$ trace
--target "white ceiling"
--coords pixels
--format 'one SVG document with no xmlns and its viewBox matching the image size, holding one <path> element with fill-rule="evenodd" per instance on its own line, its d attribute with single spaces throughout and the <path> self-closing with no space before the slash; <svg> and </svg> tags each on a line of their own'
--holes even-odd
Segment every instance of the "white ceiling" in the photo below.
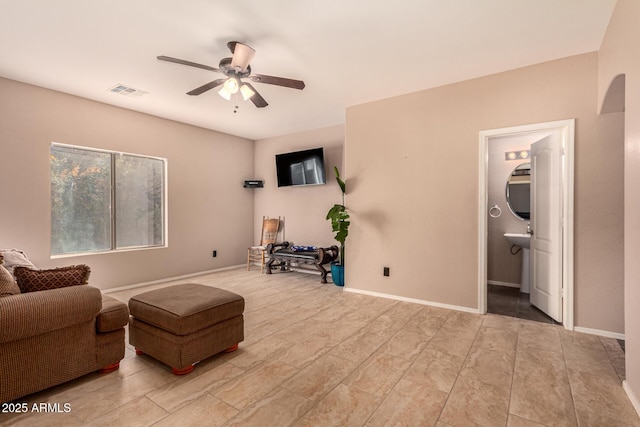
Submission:
<svg viewBox="0 0 640 427">
<path fill-rule="evenodd" d="M 130 109 L 252 139 L 258 139 L 344 123 L 346 107 L 564 57 L 598 50 L 616 0 L 312 0 L 108 0 L 0 0 L 0 76 Z M 217 67 L 220 59 L 231 55 L 225 44 L 231 40 L 241 41 L 257 50 L 251 65 L 255 73 L 305 80 L 306 88 L 302 91 L 263 84 L 253 84 L 270 105 L 262 110 L 242 100 L 237 114 L 233 114 L 233 104 L 218 96 L 215 89 L 196 97 L 185 95 L 188 91 L 223 76 L 218 73 L 156 60 L 156 56 L 165 55 Z M 124 97 L 107 90 L 120 83 L 149 93 L 141 98 Z"/>
</svg>

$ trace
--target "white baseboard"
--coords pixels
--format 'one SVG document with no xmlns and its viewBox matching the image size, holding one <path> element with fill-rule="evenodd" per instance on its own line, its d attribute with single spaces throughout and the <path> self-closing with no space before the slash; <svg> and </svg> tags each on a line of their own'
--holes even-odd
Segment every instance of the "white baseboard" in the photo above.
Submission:
<svg viewBox="0 0 640 427">
<path fill-rule="evenodd" d="M 640 401 L 631 388 L 626 380 L 622 382 L 623 388 L 632 404 L 638 415 L 640 416 Z"/>
<path fill-rule="evenodd" d="M 520 288 L 522 286 L 518 283 L 514 283 L 497 281 L 489 280 L 486 282 L 490 285 L 494 285 L 508 287 L 516 288 Z"/>
<path fill-rule="evenodd" d="M 625 335 L 623 334 L 607 331 L 575 326 L 573 330 L 576 332 L 586 333 L 588 334 L 601 336 L 611 338 L 625 340 Z"/>
<path fill-rule="evenodd" d="M 378 297 L 401 301 L 443 308 L 477 314 L 479 314 L 478 309 L 460 306 L 446 304 L 411 298 L 405 297 L 382 293 L 374 292 L 346 287 L 346 285 L 343 289 L 344 291 Z"/>
<path fill-rule="evenodd" d="M 239 268 L 244 267 L 246 268 L 246 264 L 230 266 L 216 269 L 198 272 L 169 278 L 165 278 L 153 281 L 145 282 L 113 288 L 101 290 L 105 294 L 138 288 L 146 286 L 165 283 L 180 280 L 212 273 L 230 270 Z"/>
</svg>

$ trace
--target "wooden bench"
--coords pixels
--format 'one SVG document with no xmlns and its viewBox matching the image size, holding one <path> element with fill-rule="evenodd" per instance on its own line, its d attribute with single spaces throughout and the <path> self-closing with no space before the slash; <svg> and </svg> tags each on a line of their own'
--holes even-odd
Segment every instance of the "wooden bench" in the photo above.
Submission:
<svg viewBox="0 0 640 427">
<path fill-rule="evenodd" d="M 269 259 L 266 265 L 266 274 L 272 274 L 272 268 L 280 267 L 281 270 L 285 270 L 289 267 L 291 262 L 302 264 L 313 264 L 321 274 L 321 283 L 327 283 L 327 277 L 328 271 L 322 266 L 336 260 L 339 253 L 339 248 L 335 245 L 325 248 L 317 248 L 316 250 L 306 251 L 293 250 L 292 245 L 288 242 L 282 242 L 284 243 L 270 244 L 267 247 L 267 252 Z"/>
</svg>

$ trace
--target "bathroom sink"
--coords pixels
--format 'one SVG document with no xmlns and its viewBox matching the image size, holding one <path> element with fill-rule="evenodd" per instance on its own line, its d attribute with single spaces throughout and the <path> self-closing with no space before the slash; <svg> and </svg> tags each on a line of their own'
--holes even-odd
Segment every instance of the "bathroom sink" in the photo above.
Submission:
<svg viewBox="0 0 640 427">
<path fill-rule="evenodd" d="M 525 233 L 505 233 L 504 236 L 510 243 L 521 247 L 526 249 L 530 249 L 530 235 Z"/>
</svg>

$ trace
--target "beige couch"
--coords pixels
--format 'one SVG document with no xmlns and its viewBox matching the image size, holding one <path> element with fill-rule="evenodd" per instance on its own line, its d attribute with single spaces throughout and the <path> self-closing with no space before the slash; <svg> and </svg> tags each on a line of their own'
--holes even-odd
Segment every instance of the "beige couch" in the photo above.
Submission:
<svg viewBox="0 0 640 427">
<path fill-rule="evenodd" d="M 125 345 L 125 326 L 128 321 L 128 310 L 125 304 L 101 293 L 99 289 L 88 285 L 82 285 L 46 290 L 17 293 L 0 297 L 0 402 L 7 402 L 104 368 L 107 371 L 117 369 L 120 360 L 124 357 Z"/>
</svg>

